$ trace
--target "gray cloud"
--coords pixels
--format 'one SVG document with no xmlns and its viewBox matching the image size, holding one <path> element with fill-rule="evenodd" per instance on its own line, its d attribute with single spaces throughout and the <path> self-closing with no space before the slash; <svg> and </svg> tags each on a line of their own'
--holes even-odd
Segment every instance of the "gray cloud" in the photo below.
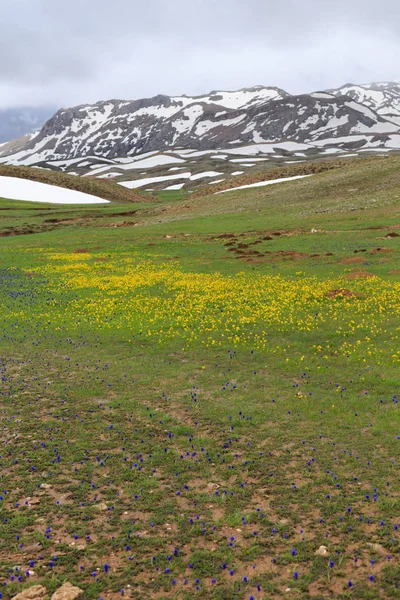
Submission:
<svg viewBox="0 0 400 600">
<path fill-rule="evenodd" d="M 173 94 L 199 94 L 215 89 L 230 89 L 258 84 L 275 85 L 296 93 L 338 86 L 349 81 L 362 82 L 400 78 L 398 59 L 400 48 L 400 5 L 397 0 L 382 0 L 378 5 L 367 0 L 145 0 L 71 0 L 67 3 L 50 0 L 2 0 L 0 37 L 0 106 L 47 104 L 66 106 L 110 98 L 130 99 L 162 93 Z"/>
</svg>

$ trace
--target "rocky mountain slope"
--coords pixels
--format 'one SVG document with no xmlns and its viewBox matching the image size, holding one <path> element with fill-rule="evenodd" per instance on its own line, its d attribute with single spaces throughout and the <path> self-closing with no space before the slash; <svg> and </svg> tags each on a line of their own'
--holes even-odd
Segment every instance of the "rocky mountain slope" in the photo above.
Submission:
<svg viewBox="0 0 400 600">
<path fill-rule="evenodd" d="M 400 126 L 400 82 L 385 82 L 363 85 L 356 85 L 348 84 L 343 86 L 337 90 L 330 90 L 331 93 L 337 96 L 341 95 L 345 95 L 375 111 L 379 115 L 390 122 Z"/>
<path fill-rule="evenodd" d="M 291 95 L 280 89 L 259 86 L 234 92 L 213 92 L 205 96 L 193 97 L 184 96 L 174 97 L 163 96 L 133 101 L 113 100 L 61 110 L 46 122 L 40 132 L 15 150 L 0 146 L 1 162 L 16 164 L 45 166 L 50 161 L 62 161 L 90 157 L 113 160 L 119 157 L 132 157 L 146 153 L 189 150 L 205 151 L 210 150 L 234 151 L 244 146 L 284 144 L 285 157 L 300 150 L 308 150 L 318 154 L 339 150 L 356 151 L 377 151 L 400 148 L 400 83 L 384 83 L 359 86 L 347 85 L 339 89 L 300 95 Z"/>
</svg>

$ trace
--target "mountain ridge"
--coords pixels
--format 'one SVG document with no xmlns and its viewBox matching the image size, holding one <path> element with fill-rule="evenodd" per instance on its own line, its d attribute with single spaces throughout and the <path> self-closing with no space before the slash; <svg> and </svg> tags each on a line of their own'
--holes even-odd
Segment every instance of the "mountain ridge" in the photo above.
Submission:
<svg viewBox="0 0 400 600">
<path fill-rule="evenodd" d="M 201 96 L 169 96 L 161 94 L 131 101 L 114 99 L 59 110 L 45 123 L 40 131 L 14 151 L 0 146 L 1 161 L 13 164 L 33 165 L 48 161 L 69 160 L 78 157 L 97 156 L 110 159 L 123 156 L 130 157 L 149 152 L 163 152 L 170 148 L 183 148 L 199 150 L 217 150 L 225 147 L 234 148 L 246 145 L 284 142 L 310 145 L 316 148 L 369 149 L 400 148 L 400 82 L 382 82 L 369 84 L 345 84 L 339 88 L 295 95 L 277 87 L 260 85 L 231 91 L 214 90 Z"/>
</svg>

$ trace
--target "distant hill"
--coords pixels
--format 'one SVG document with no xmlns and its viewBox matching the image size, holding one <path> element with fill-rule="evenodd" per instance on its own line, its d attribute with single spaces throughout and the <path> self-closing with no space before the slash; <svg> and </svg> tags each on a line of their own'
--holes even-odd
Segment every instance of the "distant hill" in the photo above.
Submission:
<svg viewBox="0 0 400 600">
<path fill-rule="evenodd" d="M 33 133 L 40 129 L 43 125 L 54 113 L 56 109 L 55 107 L 24 107 L 20 108 L 0 109 L 0 143 L 6 142 L 20 138 L 28 134 Z"/>
</svg>

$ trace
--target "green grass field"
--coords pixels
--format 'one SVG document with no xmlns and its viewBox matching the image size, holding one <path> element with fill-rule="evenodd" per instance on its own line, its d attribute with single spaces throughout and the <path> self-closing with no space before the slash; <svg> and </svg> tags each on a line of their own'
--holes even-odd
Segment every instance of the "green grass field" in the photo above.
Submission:
<svg viewBox="0 0 400 600">
<path fill-rule="evenodd" d="M 84 589 L 84 599 L 162 599 L 377 598 L 400 598 L 399 372 L 400 360 L 400 157 L 357 160 L 300 181 L 212 196 L 165 192 L 131 205 L 114 203 L 99 207 L 53 207 L 0 200 L 0 407 L 2 419 L 0 462 L 0 592 L 6 600 L 28 586 L 43 584 L 50 594 L 66 580 Z"/>
</svg>

